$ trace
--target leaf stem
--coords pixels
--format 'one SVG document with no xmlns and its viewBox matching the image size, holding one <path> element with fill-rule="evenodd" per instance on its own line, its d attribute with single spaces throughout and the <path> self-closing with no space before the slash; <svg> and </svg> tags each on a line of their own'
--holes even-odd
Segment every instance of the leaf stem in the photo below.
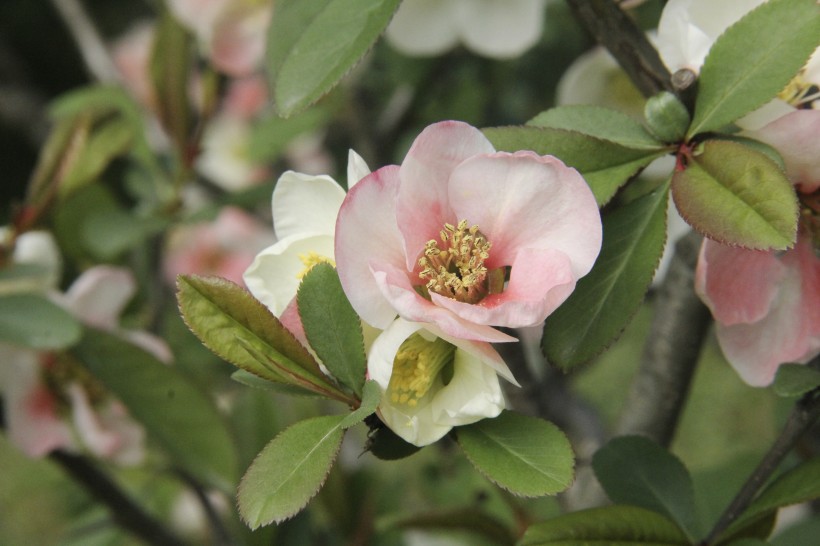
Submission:
<svg viewBox="0 0 820 546">
<path fill-rule="evenodd" d="M 815 389 L 805 395 L 797 402 L 780 434 L 772 446 L 750 476 L 704 540 L 699 545 L 706 546 L 714 543 L 717 538 L 738 518 L 754 499 L 760 490 L 803 434 L 815 424 L 820 416 L 820 389 Z"/>
<path fill-rule="evenodd" d="M 78 482 L 96 499 L 105 505 L 110 511 L 113 519 L 119 526 L 148 543 L 157 546 L 182 546 L 187 544 L 173 533 L 163 524 L 147 513 L 123 492 L 110 478 L 86 457 L 69 453 L 61 450 L 55 450 L 48 457 L 61 466 L 74 480 Z"/>
<path fill-rule="evenodd" d="M 671 75 L 645 34 L 614 0 L 566 0 L 576 19 L 591 33 L 595 40 L 611 53 L 642 94 L 652 96 L 664 90 L 677 94 Z"/>
</svg>

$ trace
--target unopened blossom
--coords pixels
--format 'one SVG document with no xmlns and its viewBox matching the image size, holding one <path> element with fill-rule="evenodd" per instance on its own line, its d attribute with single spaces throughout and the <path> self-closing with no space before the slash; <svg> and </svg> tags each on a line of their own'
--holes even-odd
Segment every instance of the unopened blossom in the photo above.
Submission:
<svg viewBox="0 0 820 546">
<path fill-rule="evenodd" d="M 658 50 L 666 66 L 673 72 L 684 68 L 698 74 L 711 47 L 723 32 L 747 13 L 765 2 L 765 0 L 741 0 L 723 1 L 701 0 L 670 0 L 665 6 L 659 22 L 657 37 Z M 794 110 L 816 104 L 820 98 L 816 87 L 820 84 L 820 47 L 797 76 L 779 93 L 778 97 L 740 120 L 738 124 L 747 130 L 756 129 Z"/>
<path fill-rule="evenodd" d="M 451 121 L 430 125 L 415 140 L 401 166 L 388 166 L 371 173 L 350 190 L 341 208 L 336 227 L 335 254 L 340 280 L 351 303 L 364 321 L 377 328 L 386 328 L 397 315 L 409 321 L 433 324 L 448 336 L 485 341 L 508 341 L 512 338 L 493 327 L 522 327 L 538 325 L 570 295 L 578 279 L 590 271 L 601 247 L 601 221 L 593 194 L 579 173 L 556 158 L 525 151 L 513 153 L 497 152 L 480 131 L 464 123 Z"/>
<path fill-rule="evenodd" d="M 273 5 L 272 0 L 169 0 L 168 6 L 179 20 L 194 32 L 207 55 L 218 69 L 233 77 L 248 75 L 259 70 L 264 54 L 267 30 L 270 24 Z"/>
<path fill-rule="evenodd" d="M 223 208 L 215 220 L 188 225 L 180 225 L 170 231 L 165 250 L 163 270 L 167 282 L 172 285 L 176 282 L 176 276 L 183 274 L 216 275 L 241 284 L 243 273 L 253 261 L 257 253 L 267 246 L 272 236 L 270 228 L 262 224 L 251 215 L 239 208 L 229 206 Z"/>
<path fill-rule="evenodd" d="M 806 363 L 820 353 L 820 210 L 820 145 L 817 136 L 820 132 L 820 110 L 802 110 L 783 116 L 751 135 L 777 149 L 784 159 L 787 175 L 795 185 L 800 201 L 801 214 L 795 247 L 784 252 L 755 251 L 727 246 L 708 240 L 702 245 L 696 273 L 696 290 L 715 317 L 717 338 L 725 356 L 744 381 L 754 386 L 765 386 L 772 382 L 780 364 L 788 362 Z"/>
<path fill-rule="evenodd" d="M 414 56 L 432 56 L 441 54 L 461 43 L 469 50 L 483 56 L 500 59 L 516 58 L 537 43 L 542 33 L 546 0 L 404 0 L 386 31 L 386 37 L 390 44 L 403 53 Z"/>
<path fill-rule="evenodd" d="M 382 398 L 377 411 L 380 418 L 392 431 L 409 443 L 422 446 L 435 442 L 456 426 L 471 424 L 480 420 L 497 416 L 506 406 L 497 375 L 515 382 L 507 366 L 490 344 L 449 337 L 433 327 L 397 319 L 374 341 L 368 356 L 368 377 L 378 383 L 382 390 Z"/>
</svg>

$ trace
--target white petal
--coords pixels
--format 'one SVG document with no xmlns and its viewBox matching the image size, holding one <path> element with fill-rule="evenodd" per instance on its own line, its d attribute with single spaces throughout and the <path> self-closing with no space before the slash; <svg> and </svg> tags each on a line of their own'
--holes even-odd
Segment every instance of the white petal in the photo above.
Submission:
<svg viewBox="0 0 820 546">
<path fill-rule="evenodd" d="M 279 239 L 298 236 L 303 237 L 307 234 L 322 234 L 333 236 L 338 212 L 346 193 L 331 177 L 324 175 L 317 176 L 288 171 L 281 175 L 273 191 L 272 206 L 274 229 Z"/>
<path fill-rule="evenodd" d="M 348 189 L 351 188 L 360 180 L 371 173 L 371 170 L 363 158 L 357 153 L 354 150 L 350 149 L 348 155 L 347 177 Z"/>
<path fill-rule="evenodd" d="M 19 235 L 16 240 L 12 260 L 16 264 L 36 266 L 37 270 L 35 274 L 17 278 L 11 278 L 4 280 L 0 286 L 0 293 L 9 293 L 27 291 L 47 291 L 57 287 L 62 269 L 62 260 L 56 243 L 50 232 L 44 231 L 30 231 Z M 11 229 L 0 226 L 0 243 L 7 244 L 11 236 Z"/>
<path fill-rule="evenodd" d="M 385 35 L 389 43 L 403 53 L 416 56 L 431 56 L 443 53 L 455 46 L 458 41 L 458 31 L 456 25 L 456 3 L 452 0 L 404 0 L 387 29 Z"/>
<path fill-rule="evenodd" d="M 95 266 L 83 272 L 66 292 L 64 300 L 70 312 L 87 325 L 110 331 L 116 329 L 119 323 L 119 316 L 136 291 L 136 282 L 129 270 L 110 266 Z"/>
<path fill-rule="evenodd" d="M 458 0 L 457 24 L 460 36 L 467 48 L 484 56 L 500 59 L 506 59 L 518 56 L 537 43 L 542 33 L 544 18 L 545 0 Z"/>
<path fill-rule="evenodd" d="M 481 361 L 461 350 L 456 350 L 454 364 L 454 374 L 449 384 L 436 393 L 431 404 L 433 419 L 437 424 L 455 426 L 470 424 L 485 418 L 495 417 L 504 409 L 505 403 L 498 378 L 494 370 Z"/>
<path fill-rule="evenodd" d="M 100 457 L 110 457 L 120 445 L 120 441 L 116 434 L 103 427 L 89 401 L 84 389 L 77 383 L 71 383 L 66 389 L 71 404 L 73 421 L 76 429 L 84 445 L 94 454 Z"/>
</svg>

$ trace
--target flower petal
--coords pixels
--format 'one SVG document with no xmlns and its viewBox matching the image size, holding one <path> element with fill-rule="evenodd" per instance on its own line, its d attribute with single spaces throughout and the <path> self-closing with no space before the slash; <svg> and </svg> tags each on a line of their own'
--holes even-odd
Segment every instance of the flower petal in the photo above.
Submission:
<svg viewBox="0 0 820 546">
<path fill-rule="evenodd" d="M 130 271 L 123 268 L 108 266 L 96 266 L 87 270 L 73 283 L 64 296 L 65 305 L 72 314 L 86 324 L 90 326 L 109 331 L 116 329 L 119 324 L 119 317 L 126 305 L 136 292 L 136 282 Z"/>
<path fill-rule="evenodd" d="M 330 177 L 325 175 L 313 176 L 286 170 L 279 178 L 273 192 L 272 201 L 272 211 L 276 236 L 280 239 L 308 234 L 322 234 L 333 236 L 338 212 L 345 197 L 345 191 Z"/>
<path fill-rule="evenodd" d="M 458 43 L 458 33 L 455 21 L 455 4 L 450 0 L 404 0 L 386 30 L 385 36 L 390 44 L 404 54 L 416 56 L 431 56 L 446 52 Z"/>
<path fill-rule="evenodd" d="M 754 138 L 766 143 L 778 150 L 785 162 L 787 176 L 805 193 L 810 193 L 820 188 L 820 138 L 820 110 L 797 110 L 783 116 L 770 123 L 759 130 L 750 134 Z"/>
<path fill-rule="evenodd" d="M 425 243 L 431 239 L 437 239 L 444 222 L 457 223 L 459 219 L 453 218 L 448 197 L 448 182 L 452 172 L 463 161 L 478 154 L 489 154 L 495 151 L 490 143 L 479 130 L 465 123 L 454 121 L 445 121 L 428 126 L 415 140 L 400 168 L 401 185 L 398 191 L 398 202 L 396 206 L 396 219 L 403 238 L 406 255 L 407 269 L 412 271 Z"/>
<path fill-rule="evenodd" d="M 498 59 L 507 59 L 519 56 L 538 42 L 543 29 L 545 4 L 545 0 L 460 0 L 457 4 L 457 22 L 460 35 L 467 48 L 481 55 Z"/>
<path fill-rule="evenodd" d="M 364 159 L 357 153 L 354 150 L 350 149 L 348 153 L 347 178 L 348 188 L 351 188 L 362 179 L 371 173 L 371 171 Z"/>
</svg>

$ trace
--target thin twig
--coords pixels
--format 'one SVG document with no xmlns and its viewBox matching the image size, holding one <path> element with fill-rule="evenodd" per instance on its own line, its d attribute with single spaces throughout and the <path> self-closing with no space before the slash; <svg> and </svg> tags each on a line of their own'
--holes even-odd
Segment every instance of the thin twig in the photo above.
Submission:
<svg viewBox="0 0 820 546">
<path fill-rule="evenodd" d="M 102 503 L 110 510 L 113 520 L 122 528 L 148 543 L 154 546 L 182 546 L 187 544 L 175 535 L 160 522 L 147 513 L 123 492 L 111 479 L 86 457 L 69 453 L 61 450 L 55 450 L 48 456 L 63 468 L 73 479 L 79 483 L 95 498 Z"/>
<path fill-rule="evenodd" d="M 748 507 L 760 490 L 803 434 L 813 426 L 820 416 L 820 390 L 816 389 L 800 399 L 795 406 L 778 438 L 752 473 L 736 496 L 721 516 L 706 538 L 701 542 L 701 546 L 707 546 L 713 543 Z"/>
<path fill-rule="evenodd" d="M 649 41 L 645 34 L 614 0 L 567 0 L 568 5 L 575 16 L 592 35 L 598 43 L 605 47 L 614 57 L 639 90 L 646 96 L 652 96 L 663 90 L 677 92 L 671 82 L 671 76 L 656 50 Z"/>
<path fill-rule="evenodd" d="M 702 345 L 706 338 L 710 321 L 709 312 L 694 292 L 694 270 L 702 238 L 695 232 L 691 232 L 678 241 L 666 277 L 662 282 L 656 297 L 653 323 L 645 345 L 641 364 L 633 382 L 616 430 L 616 435 L 637 434 L 647 436 L 663 446 L 667 446 L 671 443 L 689 388 Z"/>
<path fill-rule="evenodd" d="M 83 60 L 90 75 L 96 80 L 102 83 L 121 83 L 121 77 L 111 58 L 103 40 L 80 0 L 51 0 L 52 4 L 62 19 L 72 36 L 78 47 Z"/>
</svg>

